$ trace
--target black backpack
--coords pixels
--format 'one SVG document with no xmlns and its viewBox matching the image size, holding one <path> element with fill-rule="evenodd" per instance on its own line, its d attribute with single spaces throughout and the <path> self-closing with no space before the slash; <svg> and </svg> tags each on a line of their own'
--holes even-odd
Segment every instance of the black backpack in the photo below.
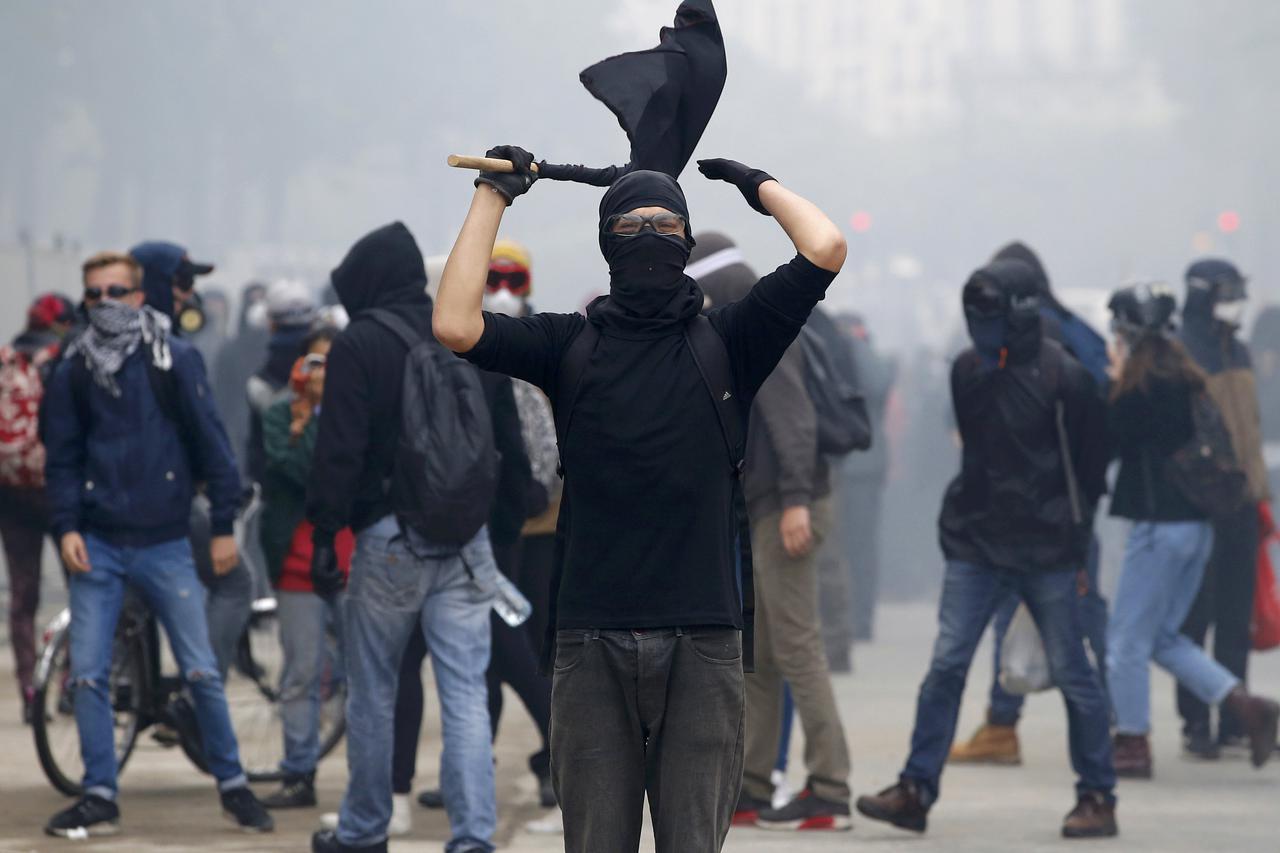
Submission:
<svg viewBox="0 0 1280 853">
<path fill-rule="evenodd" d="M 865 399 L 837 364 L 836 358 L 820 335 L 806 325 L 801 330 L 799 338 L 805 361 L 805 387 L 815 409 L 817 421 L 817 446 L 820 453 L 839 456 L 858 450 L 867 450 L 872 444 L 871 421 Z"/>
<path fill-rule="evenodd" d="M 1247 478 L 1237 459 L 1228 429 L 1216 404 L 1206 391 L 1191 396 L 1193 435 L 1191 439 L 1167 458 L 1164 467 L 1165 476 L 1193 505 L 1211 517 L 1227 516 L 1239 509 L 1245 502 L 1247 495 Z"/>
<path fill-rule="evenodd" d="M 421 337 L 408 322 L 388 309 L 372 309 L 365 314 L 394 333 L 407 348 L 401 404 L 401 427 L 387 493 L 402 531 L 409 528 L 433 544 L 460 547 L 472 539 L 488 519 L 497 488 L 499 456 L 495 448 L 491 419 L 477 368 L 445 349 L 433 337 Z"/>
<path fill-rule="evenodd" d="M 743 625 L 742 640 L 744 672 L 754 672 L 754 625 L 755 601 L 750 529 L 742 481 L 746 448 L 746 418 L 733 388 L 733 381 L 729 355 L 722 339 L 704 315 L 696 315 L 686 327 L 684 335 L 717 416 L 733 481 L 732 498 L 737 534 Z M 561 448 L 567 436 L 574 406 L 586 367 L 600 337 L 598 329 L 588 321 L 563 354 L 558 375 L 559 393 L 555 413 L 557 435 Z M 557 599 L 564 554 L 565 538 L 572 509 L 567 489 L 563 494 L 558 524 L 550 600 L 550 612 L 542 650 L 540 671 L 545 675 L 551 674 L 555 653 Z M 562 465 L 559 474 L 565 476 Z"/>
</svg>

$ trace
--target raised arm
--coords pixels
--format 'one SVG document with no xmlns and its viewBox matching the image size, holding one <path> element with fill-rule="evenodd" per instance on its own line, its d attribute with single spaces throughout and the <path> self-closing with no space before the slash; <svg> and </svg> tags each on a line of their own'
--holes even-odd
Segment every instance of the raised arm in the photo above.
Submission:
<svg viewBox="0 0 1280 853">
<path fill-rule="evenodd" d="M 698 160 L 699 169 L 707 178 L 727 181 L 735 185 L 754 209 L 763 214 L 774 216 L 793 243 L 797 251 L 816 266 L 833 273 L 839 272 L 847 255 L 847 244 L 838 227 L 815 205 L 782 185 L 765 171 L 748 167 L 736 161 L 723 159 Z"/>
<path fill-rule="evenodd" d="M 516 172 L 507 174 L 482 172 L 476 180 L 476 191 L 466 218 L 447 260 L 442 274 L 433 316 L 433 332 L 439 341 L 454 352 L 463 353 L 470 351 L 479 340 L 484 330 L 481 306 L 492 250 L 505 209 L 515 197 L 527 191 L 537 176 L 529 169 L 534 157 L 522 149 L 512 146 L 500 146 L 489 150 L 487 156 L 510 160 L 516 165 Z"/>
</svg>

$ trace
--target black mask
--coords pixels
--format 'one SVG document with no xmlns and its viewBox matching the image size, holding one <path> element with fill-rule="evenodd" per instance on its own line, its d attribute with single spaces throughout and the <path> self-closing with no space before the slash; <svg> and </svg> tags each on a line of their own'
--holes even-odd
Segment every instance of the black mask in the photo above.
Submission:
<svg viewBox="0 0 1280 853">
<path fill-rule="evenodd" d="M 619 306 L 638 317 L 651 317 L 657 315 L 675 295 L 685 289 L 684 269 L 691 249 L 682 237 L 644 232 L 636 236 L 625 237 L 609 234 L 604 236 L 603 247 L 610 271 L 610 298 Z"/>
</svg>

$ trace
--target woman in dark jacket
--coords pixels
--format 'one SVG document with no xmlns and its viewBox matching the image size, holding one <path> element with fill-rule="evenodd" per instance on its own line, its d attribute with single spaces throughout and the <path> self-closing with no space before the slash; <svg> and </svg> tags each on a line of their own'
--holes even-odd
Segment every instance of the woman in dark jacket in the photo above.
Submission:
<svg viewBox="0 0 1280 853">
<path fill-rule="evenodd" d="M 1119 776 L 1150 778 L 1153 769 L 1150 749 L 1149 662 L 1154 661 L 1206 703 L 1227 705 L 1247 723 L 1256 767 L 1268 760 L 1275 742 L 1280 705 L 1249 695 L 1238 679 L 1179 631 L 1196 597 L 1213 542 L 1213 528 L 1202 511 L 1165 474 L 1171 455 L 1194 438 L 1193 403 L 1206 390 L 1206 376 L 1172 334 L 1171 320 L 1177 303 L 1167 289 L 1157 285 L 1138 285 L 1117 291 L 1110 303 L 1117 340 L 1113 353 L 1110 422 L 1111 438 L 1121 463 L 1111 507 L 1112 515 L 1133 520 L 1110 624 L 1108 671 L 1116 720 L 1114 760 Z"/>
</svg>

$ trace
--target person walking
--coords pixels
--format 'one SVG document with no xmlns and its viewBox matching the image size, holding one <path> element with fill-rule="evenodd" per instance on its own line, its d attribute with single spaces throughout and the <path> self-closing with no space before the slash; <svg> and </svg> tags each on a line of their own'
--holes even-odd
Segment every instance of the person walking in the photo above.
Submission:
<svg viewBox="0 0 1280 853">
<path fill-rule="evenodd" d="M 1248 479 L 1247 500 L 1238 510 L 1214 519 L 1213 547 L 1199 592 L 1183 627 L 1184 634 L 1203 647 L 1212 627 L 1214 658 L 1242 682 L 1246 682 L 1251 645 L 1250 632 L 1260 534 L 1257 504 L 1271 497 L 1262 449 L 1262 421 L 1249 347 L 1238 337 L 1247 298 L 1247 282 L 1236 266 L 1227 260 L 1212 258 L 1195 261 L 1185 272 L 1186 296 L 1182 314 L 1181 341 L 1208 377 L 1208 391 L 1226 423 L 1237 459 L 1241 464 Z M 1183 722 L 1184 748 L 1188 755 L 1202 759 L 1216 759 L 1222 746 L 1247 746 L 1246 725 L 1229 705 L 1220 708 L 1216 737 L 1211 724 L 1209 704 L 1181 684 L 1177 691 L 1178 710 Z"/>
<path fill-rule="evenodd" d="M 553 663 L 551 746 L 553 783 L 564 814 L 565 850 L 575 853 L 636 849 L 647 794 L 658 852 L 700 853 L 721 849 L 737 801 L 742 767 L 744 627 L 750 627 L 749 560 L 741 564 L 745 582 L 739 587 L 738 545 L 747 544 L 733 507 L 740 451 L 726 452 L 729 430 L 743 431 L 751 402 L 843 264 L 847 246 L 838 229 L 820 210 L 760 170 L 727 160 L 700 161 L 703 175 L 735 184 L 755 211 L 774 216 L 797 248 L 797 257 L 757 283 L 747 298 L 700 316 L 705 297 L 684 271 L 694 236 L 683 191 L 671 175 L 640 169 L 619 177 L 600 200 L 597 243 L 609 267 L 610 291 L 588 306 L 587 316 L 543 313 L 517 319 L 481 309 L 491 250 L 506 207 L 533 185 L 532 154 L 513 146 L 499 146 L 488 153 L 514 162 L 514 173 L 481 172 L 470 210 L 444 269 L 433 326 L 439 341 L 479 366 L 530 382 L 549 394 L 557 417 L 565 482 L 559 523 L 563 554 L 553 606 L 554 641 L 544 646 L 544 661 Z M 694 356 L 699 352 L 723 366 L 730 379 Z M 577 377 L 563 377 L 566 363 Z"/>
<path fill-rule="evenodd" d="M 1121 463 L 1110 513 L 1132 521 L 1112 617 L 1108 665 L 1116 712 L 1115 765 L 1118 776 L 1149 779 L 1154 771 L 1150 746 L 1149 671 L 1152 660 L 1170 673 L 1181 686 L 1207 705 L 1228 708 L 1244 723 L 1255 767 L 1268 762 L 1275 748 L 1280 705 L 1250 695 L 1240 680 L 1179 630 L 1201 586 L 1201 578 L 1212 548 L 1213 530 L 1204 513 L 1167 474 L 1173 454 L 1193 440 L 1195 398 L 1206 393 L 1207 378 L 1173 335 L 1174 297 L 1164 286 L 1142 284 L 1121 289 L 1109 300 L 1117 339 L 1112 362 L 1113 378 L 1109 422 Z"/>
<path fill-rule="evenodd" d="M 211 560 L 215 574 L 225 574 L 239 562 L 232 526 L 239 502 L 239 479 L 226 435 L 213 404 L 202 360 L 194 347 L 170 334 L 169 317 L 143 304 L 140 264 L 129 255 L 103 251 L 83 264 L 84 296 L 90 327 L 69 346 L 45 397 L 46 476 L 52 523 L 69 576 L 71 681 L 75 688 L 74 710 L 84 768 L 83 797 L 51 818 L 45 828 L 47 834 L 72 838 L 118 832 L 117 773 L 109 682 L 114 631 L 127 584 L 138 591 L 163 625 L 195 707 L 208 768 L 216 781 L 224 814 L 246 831 L 270 831 L 275 825 L 248 787 L 206 621 L 204 591 L 197 574 L 188 537 L 190 508 L 198 479 L 204 481 L 211 506 Z"/>
<path fill-rule="evenodd" d="M 1067 709 L 1070 760 L 1077 775 L 1076 804 L 1062 825 L 1062 835 L 1074 838 L 1115 836 L 1117 831 L 1109 714 L 1100 679 L 1085 651 L 1077 576 L 1084 570 L 1094 504 L 1105 490 L 1106 444 L 1104 404 L 1089 373 L 1056 344 L 1043 338 L 1034 270 L 1019 260 L 995 260 L 974 273 L 963 289 L 962 300 L 972 346 L 956 359 L 951 374 L 952 399 L 963 448 L 961 470 L 945 494 L 939 524 L 940 542 L 947 561 L 939 612 L 939 633 L 929 671 L 919 692 L 910 754 L 897 782 L 875 795 L 859 797 L 856 808 L 864 815 L 910 831 L 925 832 L 928 814 L 939 798 L 942 771 L 953 739 L 965 681 L 977 646 L 996 609 L 1011 592 L 1025 603 L 1041 634 L 1054 686 L 1061 690 Z"/>
</svg>

